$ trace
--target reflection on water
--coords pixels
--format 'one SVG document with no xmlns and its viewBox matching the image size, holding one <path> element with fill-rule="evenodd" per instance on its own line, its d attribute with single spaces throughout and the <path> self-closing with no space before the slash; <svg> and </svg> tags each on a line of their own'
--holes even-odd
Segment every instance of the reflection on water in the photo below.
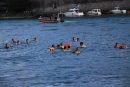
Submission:
<svg viewBox="0 0 130 87">
<path fill-rule="evenodd" d="M 65 22 L 61 23 L 40 23 L 37 19 L 21 20 L 0 20 L 0 79 L 0 86 L 3 87 L 51 87 L 55 86 L 62 87 L 102 87 L 100 86 L 107 87 L 129 87 L 130 83 L 130 73 L 129 75 L 130 69 L 130 46 L 129 48 L 130 40 L 129 42 L 130 36 L 129 28 L 130 26 L 130 15 L 115 15 L 110 16 L 106 15 L 106 16 L 93 17 L 65 18 Z M 70 43 L 72 51 L 74 51 L 76 47 L 80 47 L 79 42 L 71 42 L 72 37 L 80 38 L 80 41 L 84 42 L 87 46 L 87 48 L 80 48 L 80 55 L 73 54 L 72 52 L 64 52 L 60 49 L 54 49 L 57 50 L 53 53 L 47 51 L 52 44 L 56 45 L 61 43 Z M 114 49 L 113 47 L 117 42 L 128 47 L 125 49 Z M 11 40 L 13 37 L 16 41 L 20 39 L 21 45 L 17 45 L 11 42 Z M 11 47 L 10 49 L 3 49 L 7 42 Z M 34 37 L 38 37 L 40 41 L 36 42 L 33 41 Z M 25 43 L 26 39 L 29 39 L 30 43 L 28 44 Z"/>
</svg>

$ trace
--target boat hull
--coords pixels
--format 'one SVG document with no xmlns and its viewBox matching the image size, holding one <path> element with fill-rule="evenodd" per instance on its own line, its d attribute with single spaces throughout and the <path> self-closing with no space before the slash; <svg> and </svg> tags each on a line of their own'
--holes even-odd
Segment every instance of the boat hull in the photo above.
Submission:
<svg viewBox="0 0 130 87">
<path fill-rule="evenodd" d="M 68 12 L 64 13 L 65 17 L 79 17 L 84 16 L 83 12 L 78 13 L 72 12 Z"/>
<path fill-rule="evenodd" d="M 94 16 L 100 16 L 101 14 L 102 13 L 98 13 L 88 12 L 87 15 Z"/>
<path fill-rule="evenodd" d="M 101 14 L 101 10 L 99 9 L 92 9 L 92 10 L 87 12 L 87 15 L 96 16 L 100 16 Z"/>
<path fill-rule="evenodd" d="M 122 10 L 116 11 L 112 10 L 111 12 L 110 10 L 110 13 L 117 14 L 125 14 L 126 12 L 126 10 Z"/>
<path fill-rule="evenodd" d="M 122 14 L 120 13 L 125 14 L 126 12 L 126 10 L 120 10 L 120 7 L 115 7 L 114 9 L 109 11 L 110 13 L 117 14 Z"/>
<path fill-rule="evenodd" d="M 43 19 L 39 20 L 39 22 L 46 23 L 57 23 L 59 21 L 53 20 L 46 20 Z"/>
<path fill-rule="evenodd" d="M 75 8 L 71 9 L 69 9 L 69 11 L 64 13 L 65 16 L 68 17 L 77 17 L 84 16 L 84 13 L 79 11 L 79 9 Z"/>
</svg>

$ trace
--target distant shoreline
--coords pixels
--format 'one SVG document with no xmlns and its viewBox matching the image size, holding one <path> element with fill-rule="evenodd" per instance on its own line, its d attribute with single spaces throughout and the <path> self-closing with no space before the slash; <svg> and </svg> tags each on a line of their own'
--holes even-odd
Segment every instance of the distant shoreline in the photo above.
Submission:
<svg viewBox="0 0 130 87">
<path fill-rule="evenodd" d="M 15 16 L 11 17 L 7 16 L 9 17 L 0 17 L 0 20 L 9 19 L 25 19 L 34 18 L 36 18 L 32 16 L 28 17 L 22 17 L 24 16 L 19 17 Z"/>
<path fill-rule="evenodd" d="M 54 13 L 43 13 L 45 14 L 41 14 L 29 15 L 21 15 L 19 16 L 11 14 L 9 16 L 7 15 L 0 16 L 0 20 L 14 19 L 28 19 L 35 18 L 39 18 L 40 16 L 49 17 L 53 14 L 56 14 Z M 107 15 L 112 15 L 106 12 L 102 12 L 102 15 L 109 14 Z M 121 14 L 124 15 L 129 15 L 130 13 L 125 13 L 127 14 Z M 85 16 L 87 16 L 86 13 Z"/>
</svg>

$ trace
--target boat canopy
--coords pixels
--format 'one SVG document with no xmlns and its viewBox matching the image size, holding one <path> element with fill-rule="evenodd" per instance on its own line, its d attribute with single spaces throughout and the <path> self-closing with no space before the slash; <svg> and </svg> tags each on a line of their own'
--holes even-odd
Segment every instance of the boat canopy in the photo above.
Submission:
<svg viewBox="0 0 130 87">
<path fill-rule="evenodd" d="M 116 7 L 112 10 L 120 10 L 120 7 Z"/>
<path fill-rule="evenodd" d="M 99 9 L 94 9 L 91 11 L 96 12 L 101 12 L 101 10 Z"/>
</svg>

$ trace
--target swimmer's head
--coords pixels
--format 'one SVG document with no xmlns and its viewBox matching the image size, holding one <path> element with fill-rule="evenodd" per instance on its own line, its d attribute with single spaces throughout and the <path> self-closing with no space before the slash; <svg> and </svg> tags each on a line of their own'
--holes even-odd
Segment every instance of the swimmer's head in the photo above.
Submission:
<svg viewBox="0 0 130 87">
<path fill-rule="evenodd" d="M 53 44 L 52 47 L 55 47 Z"/>
</svg>

